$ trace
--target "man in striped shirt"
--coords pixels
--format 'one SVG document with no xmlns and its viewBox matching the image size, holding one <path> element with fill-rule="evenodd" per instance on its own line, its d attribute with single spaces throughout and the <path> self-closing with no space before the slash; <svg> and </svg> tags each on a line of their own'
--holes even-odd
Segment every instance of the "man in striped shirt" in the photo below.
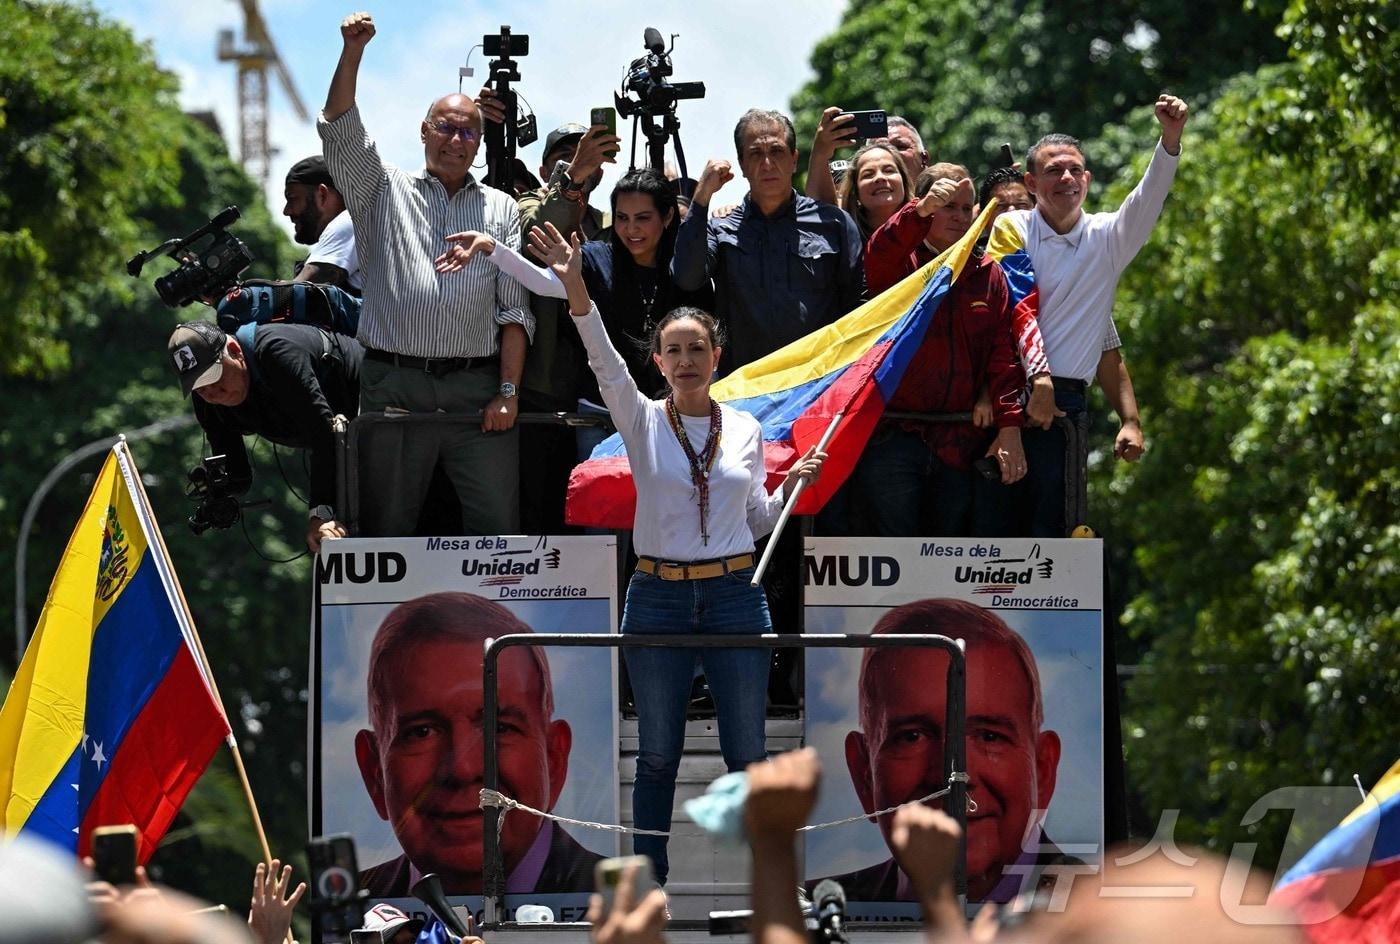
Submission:
<svg viewBox="0 0 1400 944">
<path fill-rule="evenodd" d="M 525 289 L 482 258 L 455 272 L 438 272 L 435 263 L 447 246 L 447 235 L 469 230 L 484 232 L 511 248 L 519 248 L 519 216 L 514 199 L 475 180 L 469 172 L 481 141 L 481 114 L 468 96 L 448 95 L 434 102 L 421 125 L 426 168 L 411 174 L 384 162 L 362 123 L 355 99 L 359 62 L 376 29 L 368 13 L 354 13 L 341 24 L 343 47 L 318 127 L 330 172 L 341 188 L 354 228 L 364 276 L 364 302 L 357 336 L 366 349 L 361 378 L 361 413 L 484 413 L 480 428 L 427 423 L 377 426 L 358 469 L 363 486 L 359 520 L 362 535 L 403 535 L 414 530 L 435 463 L 440 462 L 458 494 L 466 533 L 501 534 L 519 530 L 517 388 L 534 323 Z"/>
</svg>

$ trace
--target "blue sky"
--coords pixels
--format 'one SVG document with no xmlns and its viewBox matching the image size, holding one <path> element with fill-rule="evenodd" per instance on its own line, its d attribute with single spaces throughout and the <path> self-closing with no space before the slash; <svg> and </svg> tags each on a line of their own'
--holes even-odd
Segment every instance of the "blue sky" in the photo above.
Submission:
<svg viewBox="0 0 1400 944">
<path fill-rule="evenodd" d="M 810 77 L 809 55 L 815 43 L 837 26 L 846 0 L 711 0 L 705 3 L 536 0 L 526 3 L 448 1 L 351 4 L 318 0 L 262 0 L 263 16 L 303 100 L 313 116 L 320 108 L 340 50 L 339 20 L 357 8 L 372 12 L 379 28 L 363 62 L 358 97 L 369 129 L 387 159 L 410 168 L 422 166 L 417 127 L 429 101 L 457 87 L 457 73 L 470 47 L 504 23 L 531 36 L 531 55 L 520 60 L 523 80 L 518 87 L 539 116 L 540 141 L 521 153 L 532 172 L 540 164 L 542 142 L 549 130 L 567 121 L 586 121 L 590 108 L 610 104 L 626 64 L 642 53 L 642 32 L 647 25 L 678 34 L 674 81 L 705 81 L 709 93 L 704 100 L 681 102 L 682 137 L 691 175 L 696 177 L 708 157 L 733 158 L 732 125 L 749 106 L 786 108 L 792 94 Z M 235 154 L 238 130 L 235 67 L 214 57 L 219 29 L 241 29 L 241 7 L 230 0 L 97 0 L 95 7 L 130 26 L 139 39 L 150 41 L 160 64 L 181 78 L 181 103 L 188 110 L 214 110 Z M 298 121 L 286 95 L 271 75 L 271 141 L 280 153 L 272 159 L 274 211 L 280 210 L 281 177 L 293 162 L 321 149 L 313 124 Z M 471 54 L 477 77 L 463 80 L 465 90 L 479 89 L 486 61 L 479 50 Z M 721 190 L 721 203 L 739 201 L 745 189 L 741 178 Z M 624 135 L 623 163 L 631 137 Z"/>
</svg>

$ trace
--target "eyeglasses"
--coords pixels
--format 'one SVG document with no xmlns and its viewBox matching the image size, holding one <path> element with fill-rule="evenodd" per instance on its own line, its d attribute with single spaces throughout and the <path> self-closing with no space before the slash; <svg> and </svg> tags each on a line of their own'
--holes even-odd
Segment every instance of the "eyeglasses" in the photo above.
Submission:
<svg viewBox="0 0 1400 944">
<path fill-rule="evenodd" d="M 437 133 L 445 136 L 451 139 L 460 135 L 464 143 L 470 144 L 480 139 L 480 132 L 473 128 L 466 126 L 459 126 L 446 121 L 439 121 L 430 123 L 430 127 Z"/>
</svg>

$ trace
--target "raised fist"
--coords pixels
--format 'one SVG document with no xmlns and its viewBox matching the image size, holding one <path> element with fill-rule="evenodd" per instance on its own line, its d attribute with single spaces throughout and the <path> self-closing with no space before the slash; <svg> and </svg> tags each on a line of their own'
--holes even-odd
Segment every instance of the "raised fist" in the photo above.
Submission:
<svg viewBox="0 0 1400 944">
<path fill-rule="evenodd" d="M 708 205 L 710 199 L 717 191 L 734 178 L 731 161 L 723 159 L 709 159 L 698 181 L 695 193 L 693 198 L 694 202 Z"/>
<path fill-rule="evenodd" d="M 344 45 L 351 48 L 363 49 L 375 35 L 376 29 L 370 13 L 361 11 L 349 15 L 342 22 L 340 27 Z"/>
</svg>

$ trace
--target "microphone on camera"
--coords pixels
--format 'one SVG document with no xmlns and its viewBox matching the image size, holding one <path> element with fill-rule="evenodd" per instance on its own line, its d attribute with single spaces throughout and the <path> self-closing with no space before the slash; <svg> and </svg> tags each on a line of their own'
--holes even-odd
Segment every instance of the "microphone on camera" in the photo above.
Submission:
<svg viewBox="0 0 1400 944">
<path fill-rule="evenodd" d="M 660 55 L 664 53 L 665 47 L 662 36 L 656 28 L 649 27 L 644 30 L 644 45 L 655 54 Z"/>
<path fill-rule="evenodd" d="M 225 229 L 240 218 L 241 214 L 238 206 L 229 206 L 217 214 L 210 222 L 209 229 Z"/>
<path fill-rule="evenodd" d="M 812 898 L 818 926 L 818 938 L 826 942 L 846 942 L 844 924 L 846 905 L 846 897 L 842 886 L 834 880 L 824 879 L 813 889 Z"/>
</svg>

